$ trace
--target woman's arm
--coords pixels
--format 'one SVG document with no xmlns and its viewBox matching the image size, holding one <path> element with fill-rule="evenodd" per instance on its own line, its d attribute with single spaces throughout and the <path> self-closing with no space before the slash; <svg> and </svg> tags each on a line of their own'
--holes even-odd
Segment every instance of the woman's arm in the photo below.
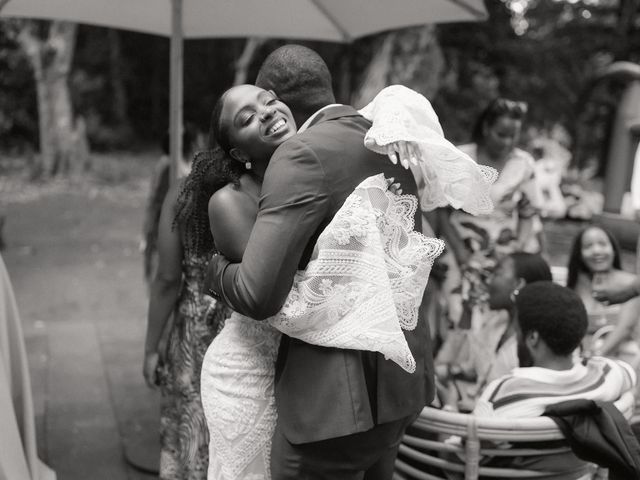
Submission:
<svg viewBox="0 0 640 480">
<path fill-rule="evenodd" d="M 606 336 L 601 349 L 597 353 L 603 356 L 608 356 L 614 354 L 619 345 L 626 340 L 631 340 L 637 324 L 640 320 L 640 298 L 634 298 L 621 305 L 617 324 L 612 332 Z M 616 272 L 617 275 L 632 276 L 626 272 Z"/>
<path fill-rule="evenodd" d="M 521 184 L 520 189 L 522 197 L 518 202 L 517 207 L 518 218 L 516 246 L 517 250 L 523 250 L 534 233 L 534 217 L 538 215 L 538 210 L 540 206 L 540 199 L 538 195 L 539 190 L 535 176 L 534 161 L 532 157 L 525 152 L 520 151 L 520 155 L 524 158 L 522 168 L 527 169 L 528 178 Z"/>
<path fill-rule="evenodd" d="M 534 228 L 534 216 L 531 217 L 519 218 L 517 228 L 516 250 L 520 251 L 524 250 L 525 247 L 530 238 L 533 236 Z"/>
<path fill-rule="evenodd" d="M 593 295 L 595 299 L 601 302 L 607 302 L 613 304 L 617 304 L 626 302 L 635 297 L 640 296 L 640 276 L 635 276 L 631 275 L 630 277 L 614 279 L 605 285 L 598 286 L 593 289 Z"/>
<path fill-rule="evenodd" d="M 183 256 L 183 250 L 178 230 L 172 230 L 177 194 L 177 188 L 173 188 L 168 193 L 163 203 L 159 224 L 158 245 L 159 262 L 157 271 L 151 284 L 145 345 L 145 360 L 143 372 L 148 385 L 152 387 L 156 385 L 156 370 L 160 355 L 158 348 L 163 331 L 177 302 L 182 280 L 182 273 L 181 264 Z"/>
<path fill-rule="evenodd" d="M 431 210 L 447 204 L 462 209 L 473 215 L 490 213 L 493 209 L 490 199 L 490 187 L 497 177 L 497 173 L 493 168 L 479 165 L 471 158 L 448 141 L 445 137 L 437 115 L 429 101 L 422 95 L 406 87 L 399 85 L 393 85 L 383 89 L 369 104 L 358 112 L 373 123 L 365 137 L 365 146 L 376 153 L 387 154 L 394 164 L 399 160 L 405 168 L 410 168 L 416 181 L 421 210 Z"/>
<path fill-rule="evenodd" d="M 208 208 L 210 228 L 217 250 L 232 262 L 241 262 L 257 215 L 257 207 L 253 199 L 239 188 L 232 185 L 228 185 L 214 193 L 209 202 Z"/>
<path fill-rule="evenodd" d="M 460 269 L 467 263 L 470 257 L 470 253 L 460 235 L 452 225 L 450 219 L 452 208 L 450 207 L 441 207 L 437 211 L 440 218 L 438 222 L 440 229 L 439 234 L 447 243 L 451 250 Z"/>
</svg>

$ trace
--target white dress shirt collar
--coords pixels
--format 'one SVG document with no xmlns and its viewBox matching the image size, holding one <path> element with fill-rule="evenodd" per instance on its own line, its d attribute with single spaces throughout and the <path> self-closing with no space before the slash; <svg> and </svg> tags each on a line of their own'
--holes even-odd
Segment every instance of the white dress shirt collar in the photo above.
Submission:
<svg viewBox="0 0 640 480">
<path fill-rule="evenodd" d="M 310 125 L 317 116 L 323 111 L 329 108 L 337 106 L 341 106 L 341 104 L 330 104 L 323 107 L 318 110 L 308 118 L 298 130 L 297 133 L 301 133 L 308 129 Z"/>
</svg>

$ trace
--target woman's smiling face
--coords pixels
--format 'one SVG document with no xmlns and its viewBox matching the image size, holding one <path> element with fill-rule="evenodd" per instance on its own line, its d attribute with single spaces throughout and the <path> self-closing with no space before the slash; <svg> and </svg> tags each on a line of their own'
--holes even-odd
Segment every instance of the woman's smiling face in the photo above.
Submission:
<svg viewBox="0 0 640 480">
<path fill-rule="evenodd" d="M 599 273 L 611 270 L 615 254 L 613 246 L 606 233 L 601 228 L 593 227 L 586 230 L 582 236 L 581 243 L 581 251 L 582 259 L 585 265 L 591 273 Z"/>
<path fill-rule="evenodd" d="M 252 85 L 242 85 L 231 88 L 226 94 L 221 116 L 221 122 L 227 126 L 232 147 L 231 152 L 235 159 L 242 161 L 267 161 L 279 145 L 296 133 L 295 121 L 289 108 L 277 98 L 273 92 L 264 90 Z M 240 158 L 233 154 L 234 150 L 240 150 Z"/>
<path fill-rule="evenodd" d="M 514 148 L 519 138 L 522 126 L 522 121 L 504 115 L 497 118 L 493 125 L 485 126 L 485 145 L 489 153 L 496 158 L 506 157 Z"/>
</svg>

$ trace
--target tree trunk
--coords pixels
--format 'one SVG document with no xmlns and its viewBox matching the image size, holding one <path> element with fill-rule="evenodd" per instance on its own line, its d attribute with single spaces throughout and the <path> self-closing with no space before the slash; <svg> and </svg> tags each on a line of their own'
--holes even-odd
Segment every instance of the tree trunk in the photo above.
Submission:
<svg viewBox="0 0 640 480">
<path fill-rule="evenodd" d="M 370 102 L 381 89 L 392 84 L 401 84 L 420 92 L 428 98 L 433 98 L 438 90 L 441 74 L 444 68 L 444 60 L 433 25 L 411 28 L 389 33 L 383 38 L 372 59 L 366 69 L 360 86 L 353 96 L 353 103 L 358 109 Z"/>
<path fill-rule="evenodd" d="M 619 61 L 628 60 L 631 52 L 631 35 L 635 27 L 635 23 L 640 5 L 640 0 L 620 0 L 618 9 L 617 32 L 620 40 L 615 52 L 615 59 Z"/>
<path fill-rule="evenodd" d="M 236 62 L 235 67 L 234 85 L 239 85 L 247 83 L 248 73 L 254 56 L 257 50 L 265 43 L 266 39 L 253 37 L 247 39 L 242 53 Z"/>
<path fill-rule="evenodd" d="M 73 115 L 68 79 L 71 68 L 77 28 L 75 24 L 64 22 L 53 22 L 49 25 L 46 39 L 40 39 L 35 23 L 26 21 L 19 35 L 18 39 L 30 61 L 36 82 L 38 104 L 40 139 L 40 161 L 36 166 L 38 176 L 49 177 L 59 174 L 64 175 L 83 169 L 88 157 L 88 144 L 83 120 L 76 122 Z"/>
<path fill-rule="evenodd" d="M 113 28 L 108 30 L 109 47 L 111 84 L 113 95 L 113 111 L 114 117 L 120 128 L 129 129 L 130 123 L 127 111 L 128 101 L 124 81 L 122 67 L 121 43 L 119 32 Z"/>
</svg>

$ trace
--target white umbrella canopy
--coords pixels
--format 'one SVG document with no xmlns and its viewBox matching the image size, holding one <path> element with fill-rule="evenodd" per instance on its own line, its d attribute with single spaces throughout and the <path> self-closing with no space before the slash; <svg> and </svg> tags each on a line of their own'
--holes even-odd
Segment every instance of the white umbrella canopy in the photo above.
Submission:
<svg viewBox="0 0 640 480">
<path fill-rule="evenodd" d="M 183 34 L 185 38 L 232 37 L 252 36 L 345 42 L 377 32 L 420 24 L 457 21 L 478 21 L 486 16 L 483 0 L 239 0 L 182 0 Z M 168 36 L 172 36 L 171 9 L 171 0 L 9 0 L 1 12 L 2 16 L 23 17 L 64 20 Z"/>
<path fill-rule="evenodd" d="M 170 126 L 172 163 L 174 172 L 182 150 L 182 101 L 183 94 L 182 65 L 183 38 L 247 37 L 251 36 L 345 42 L 377 32 L 422 24 L 461 21 L 478 21 L 487 18 L 483 0 L 0 0 L 0 17 L 16 17 L 68 21 L 167 36 L 171 36 L 171 87 Z"/>
</svg>

